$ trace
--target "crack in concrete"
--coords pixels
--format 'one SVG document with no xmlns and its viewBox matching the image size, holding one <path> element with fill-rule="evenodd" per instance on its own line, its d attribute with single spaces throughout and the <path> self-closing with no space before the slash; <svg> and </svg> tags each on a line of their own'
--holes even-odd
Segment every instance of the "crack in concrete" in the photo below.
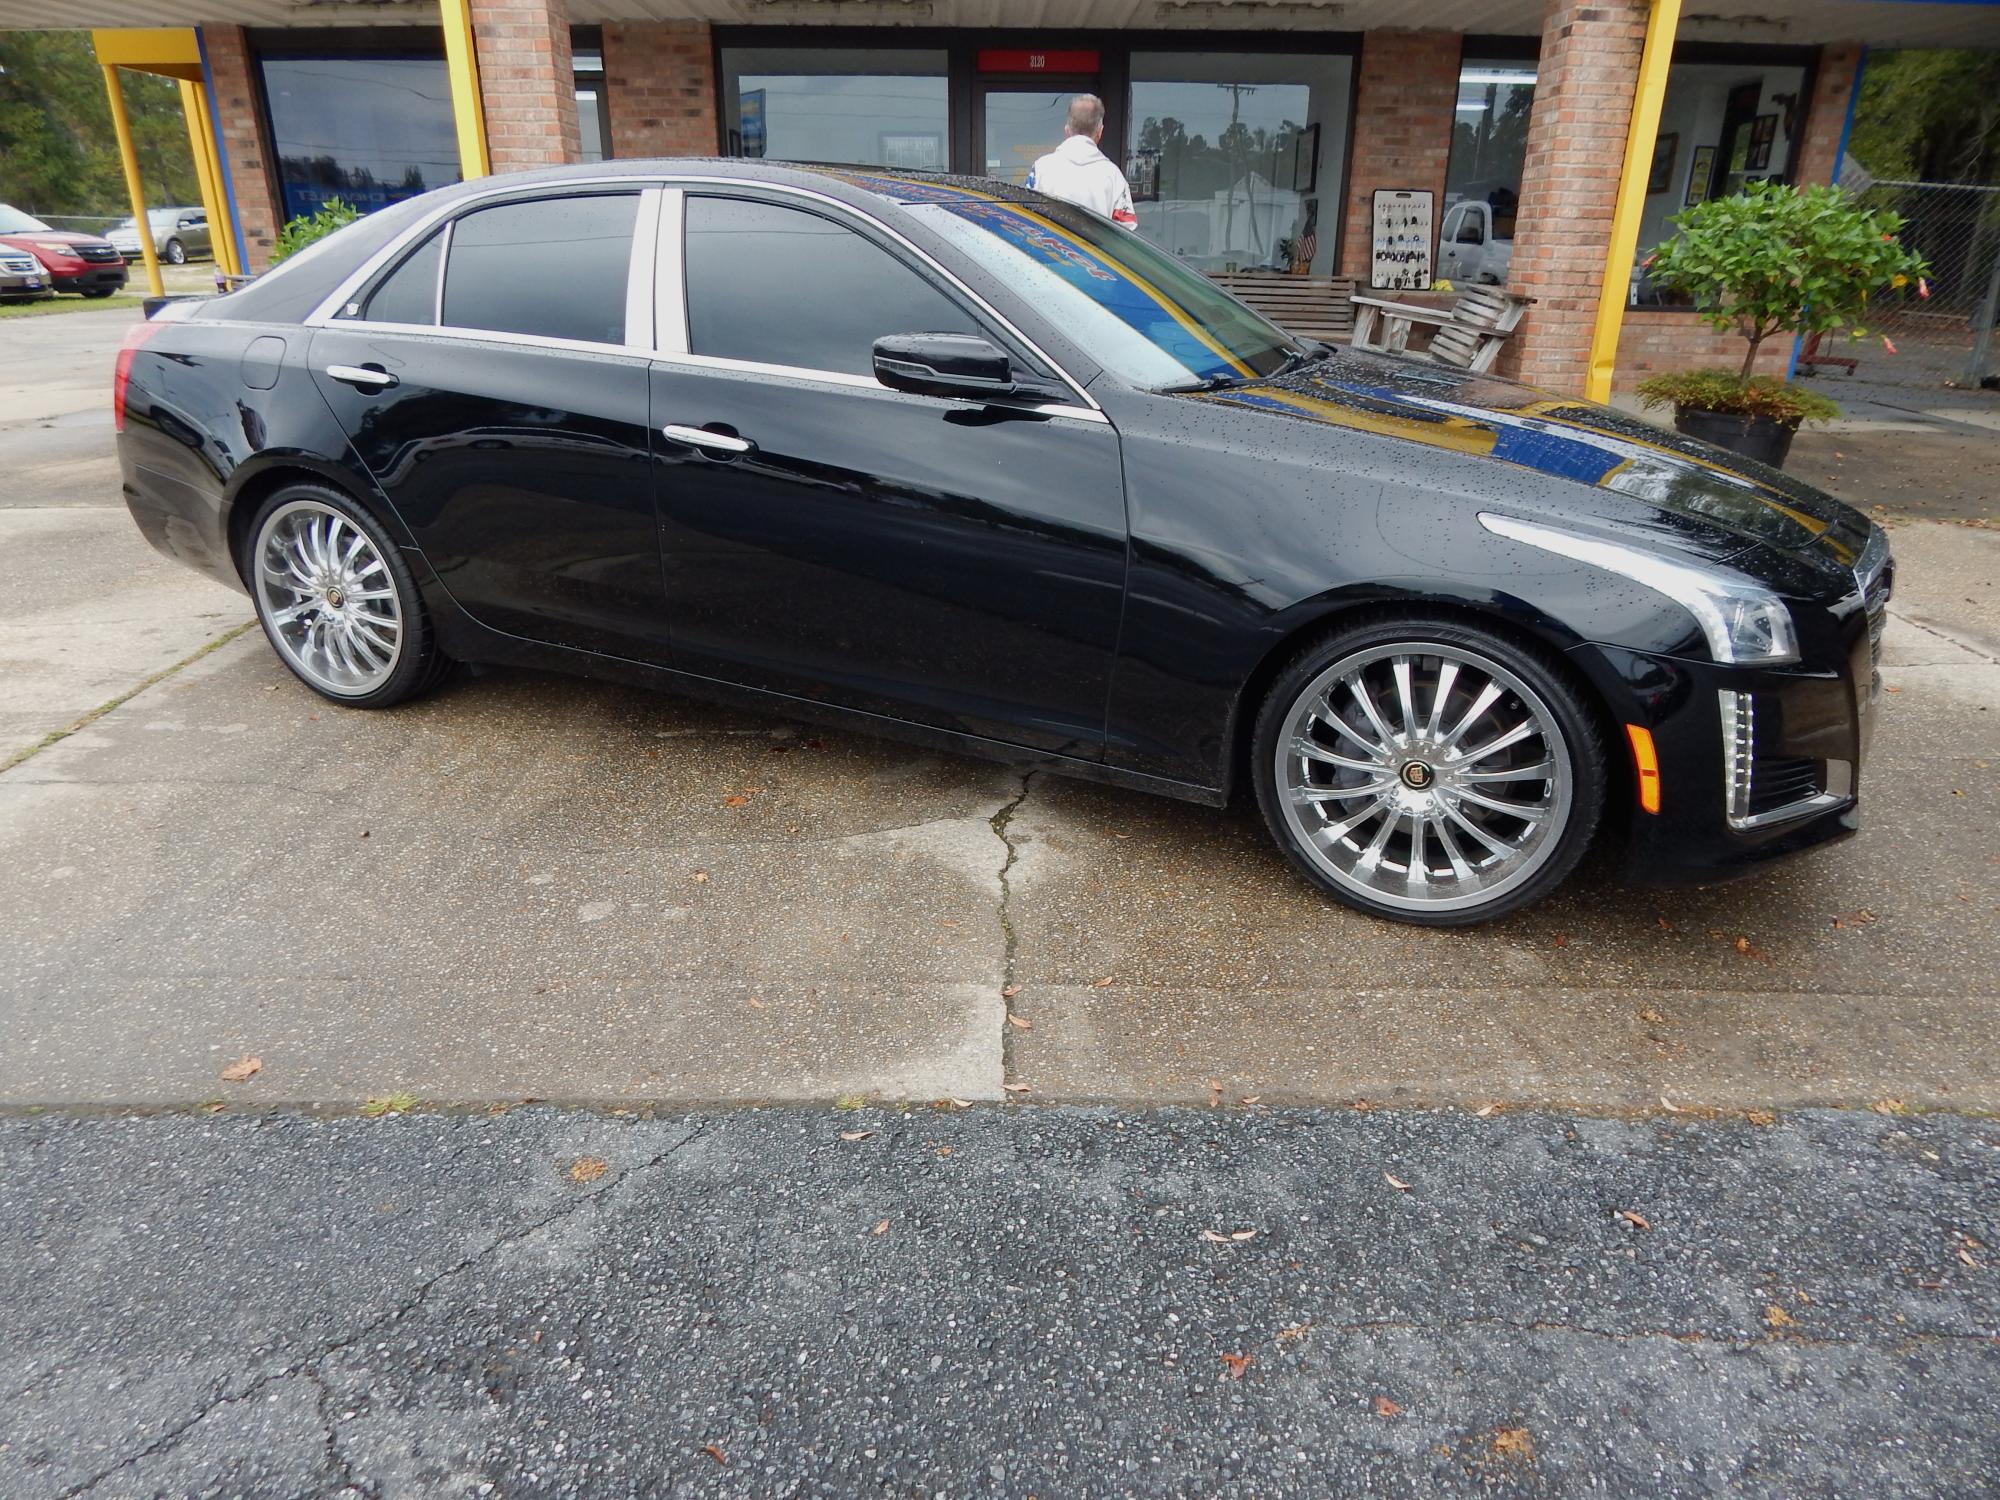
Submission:
<svg viewBox="0 0 2000 1500">
<path fill-rule="evenodd" d="M 1893 619 L 1979 657 L 1985 664 L 2000 665 L 2000 658 L 1978 644 L 1891 608 L 1890 614 Z"/>
<path fill-rule="evenodd" d="M 351 1461 L 345 1453 L 338 1433 L 338 1418 L 334 1410 L 333 1394 L 323 1372 L 315 1366 L 309 1366 L 302 1373 L 314 1387 L 316 1407 L 324 1432 L 326 1459 L 336 1481 L 348 1491 L 361 1495 L 367 1500 L 382 1500 L 381 1486 L 370 1483 L 357 1474 Z M 307 1491 L 309 1496 L 317 1491 Z"/>
<path fill-rule="evenodd" d="M 202 1422 L 224 1408 L 252 1398 L 283 1380 L 304 1376 L 320 1391 L 326 1391 L 319 1367 L 332 1356 L 351 1349 L 421 1308 L 438 1287 L 470 1270 L 505 1247 L 522 1242 L 660 1164 L 708 1132 L 718 1122 L 704 1119 L 678 1141 L 608 1182 L 603 1188 L 567 1198 L 550 1212 L 520 1228 L 496 1236 L 490 1243 L 419 1283 L 403 1301 L 358 1328 L 282 1368 L 260 1375 L 239 1391 L 215 1398 L 137 1451 L 57 1494 L 53 1500 L 75 1500 L 106 1480 L 150 1458 L 172 1451 Z"/>
<path fill-rule="evenodd" d="M 1012 821 L 1029 796 L 1036 771 L 1030 770 L 1022 773 L 1018 793 L 996 811 L 989 821 L 993 831 L 1005 847 L 1005 856 L 996 873 L 998 896 L 996 912 L 1003 939 L 1001 989 L 1002 1007 L 1000 1047 L 1002 1084 L 1012 1077 L 1013 1026 L 1006 1017 L 1011 1009 L 1011 999 L 1007 992 L 1014 988 L 1018 949 L 1018 932 L 1013 920 L 1011 872 L 1019 857 L 1019 847 L 1008 832 Z"/>
</svg>

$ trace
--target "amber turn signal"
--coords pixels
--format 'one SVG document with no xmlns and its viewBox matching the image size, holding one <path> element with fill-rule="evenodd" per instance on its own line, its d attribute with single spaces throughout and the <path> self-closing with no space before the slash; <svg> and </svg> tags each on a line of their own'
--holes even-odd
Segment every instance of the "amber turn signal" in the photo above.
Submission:
<svg viewBox="0 0 2000 1500">
<path fill-rule="evenodd" d="M 1653 738 L 1647 727 L 1628 723 L 1625 727 L 1632 750 L 1636 767 L 1638 801 L 1644 812 L 1658 814 L 1661 803 L 1661 789 L 1659 765 Z"/>
</svg>

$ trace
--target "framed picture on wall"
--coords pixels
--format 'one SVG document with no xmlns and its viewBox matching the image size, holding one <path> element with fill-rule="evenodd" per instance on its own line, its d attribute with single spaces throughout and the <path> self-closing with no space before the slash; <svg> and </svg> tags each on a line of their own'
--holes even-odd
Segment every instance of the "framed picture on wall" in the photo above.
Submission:
<svg viewBox="0 0 2000 1500">
<path fill-rule="evenodd" d="M 1678 143 L 1678 132 L 1660 133 L 1657 138 L 1646 190 L 1648 195 L 1664 193 L 1670 190 L 1674 167 L 1676 163 Z"/>
<path fill-rule="evenodd" d="M 1293 192 L 1310 193 L 1314 191 L 1317 175 L 1320 134 L 1320 126 L 1316 123 L 1301 127 L 1295 139 L 1292 184 Z"/>
<path fill-rule="evenodd" d="M 1756 115 L 1751 123 L 1744 169 L 1754 172 L 1768 171 L 1779 118 L 1776 113 Z"/>
<path fill-rule="evenodd" d="M 1693 206 L 1705 200 L 1708 194 L 1717 148 L 1712 145 L 1696 147 L 1692 155 L 1690 175 L 1684 199 L 1684 206 Z"/>
</svg>

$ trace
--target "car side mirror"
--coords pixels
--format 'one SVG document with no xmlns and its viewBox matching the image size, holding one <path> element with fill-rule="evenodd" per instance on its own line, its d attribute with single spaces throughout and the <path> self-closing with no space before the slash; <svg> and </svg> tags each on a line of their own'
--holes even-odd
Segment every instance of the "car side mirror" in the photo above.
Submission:
<svg viewBox="0 0 2000 1500">
<path fill-rule="evenodd" d="M 1016 394 L 1018 390 L 1008 355 L 984 337 L 949 333 L 916 333 L 885 336 L 874 341 L 872 364 L 875 378 L 890 389 L 919 394 L 976 399 Z"/>
</svg>

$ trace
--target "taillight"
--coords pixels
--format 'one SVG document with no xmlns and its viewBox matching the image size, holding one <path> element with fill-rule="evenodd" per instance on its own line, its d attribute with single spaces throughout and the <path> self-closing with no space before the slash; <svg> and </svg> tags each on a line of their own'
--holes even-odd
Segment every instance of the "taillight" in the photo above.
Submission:
<svg viewBox="0 0 2000 1500">
<path fill-rule="evenodd" d="M 113 403 L 114 430 L 122 433 L 125 423 L 126 398 L 131 366 L 135 355 L 158 331 L 159 325 L 148 319 L 131 326 L 123 340 L 115 363 Z"/>
</svg>

